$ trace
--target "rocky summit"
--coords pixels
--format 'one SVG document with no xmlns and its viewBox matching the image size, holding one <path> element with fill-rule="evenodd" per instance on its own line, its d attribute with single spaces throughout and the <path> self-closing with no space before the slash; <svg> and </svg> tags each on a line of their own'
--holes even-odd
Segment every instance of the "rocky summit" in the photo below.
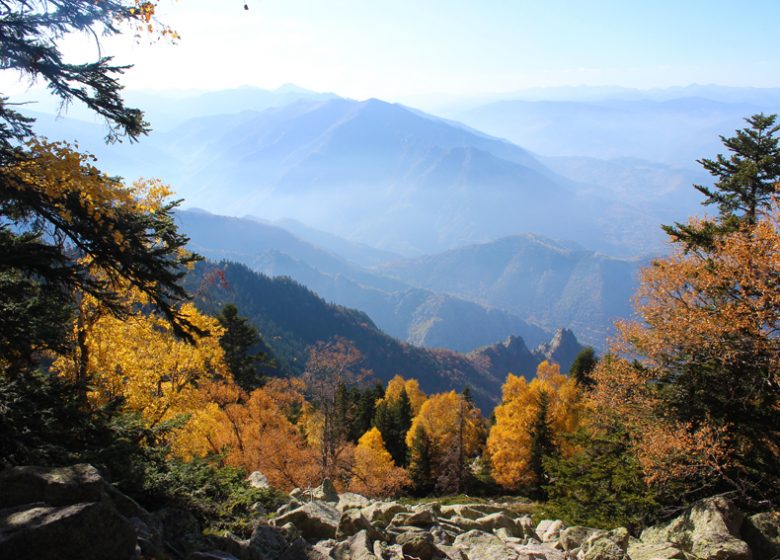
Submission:
<svg viewBox="0 0 780 560">
<path fill-rule="evenodd" d="M 374 500 L 352 493 L 338 494 L 329 480 L 316 489 L 292 491 L 286 504 L 270 515 L 258 513 L 251 537 L 244 540 L 230 534 L 203 534 L 195 518 L 186 511 L 170 507 L 151 513 L 109 485 L 90 464 L 59 468 L 15 467 L 0 472 L 0 558 L 46 560 L 50 559 L 125 560 L 160 559 L 204 560 L 668 560 L 769 560 L 780 555 L 780 512 L 764 512 L 746 515 L 724 496 L 701 501 L 674 519 L 645 529 L 637 539 L 622 527 L 607 530 L 565 525 L 562 521 L 547 519 L 535 523 L 516 503 L 483 502 L 444 504 L 433 501 L 414 505 Z M 250 485 L 264 479 L 259 472 L 249 478 Z"/>
</svg>

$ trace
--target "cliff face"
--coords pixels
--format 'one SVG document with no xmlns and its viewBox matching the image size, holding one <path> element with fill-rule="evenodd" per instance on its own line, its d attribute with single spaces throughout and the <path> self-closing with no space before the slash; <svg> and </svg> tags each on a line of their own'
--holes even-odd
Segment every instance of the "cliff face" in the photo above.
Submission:
<svg viewBox="0 0 780 560">
<path fill-rule="evenodd" d="M 567 372 L 576 357 L 583 348 L 572 331 L 568 329 L 557 329 L 552 338 L 549 342 L 540 345 L 535 348 L 533 353 L 540 361 L 545 360 L 556 362 L 560 365 L 562 372 Z"/>
</svg>

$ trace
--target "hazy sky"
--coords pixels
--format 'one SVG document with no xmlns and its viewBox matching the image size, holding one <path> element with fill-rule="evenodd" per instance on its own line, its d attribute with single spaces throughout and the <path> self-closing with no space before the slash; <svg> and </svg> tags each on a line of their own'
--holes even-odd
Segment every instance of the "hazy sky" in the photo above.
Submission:
<svg viewBox="0 0 780 560">
<path fill-rule="evenodd" d="M 320 91 L 330 91 L 357 98 L 374 96 L 388 98 L 431 93 L 464 94 L 506 92 L 530 87 L 570 85 L 615 85 L 644 88 L 701 83 L 761 87 L 780 86 L 780 45 L 776 30 L 780 15 L 780 1 L 774 0 L 503 0 L 246 0 L 250 10 L 243 10 L 244 0 L 160 0 L 161 17 L 183 35 L 179 45 L 136 43 L 129 35 L 104 43 L 104 52 L 117 55 L 118 61 L 136 64 L 123 82 L 131 89 L 219 89 L 248 85 L 270 88 L 289 82 Z M 90 39 L 68 40 L 68 54 L 93 59 L 97 51 Z M 14 88 L 5 75 L 0 83 L 4 92 Z"/>
</svg>

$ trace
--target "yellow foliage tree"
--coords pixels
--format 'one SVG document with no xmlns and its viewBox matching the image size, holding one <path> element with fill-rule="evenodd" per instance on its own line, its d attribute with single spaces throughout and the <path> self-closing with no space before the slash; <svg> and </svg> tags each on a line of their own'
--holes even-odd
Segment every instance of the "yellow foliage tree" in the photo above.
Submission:
<svg viewBox="0 0 780 560">
<path fill-rule="evenodd" d="M 415 379 L 411 379 L 405 380 L 401 375 L 395 375 L 388 383 L 386 388 L 384 397 L 379 401 L 394 402 L 400 397 L 402 390 L 405 389 L 412 408 L 412 415 L 416 417 L 427 397 L 425 393 L 420 388 L 419 382 Z"/>
<path fill-rule="evenodd" d="M 196 338 L 193 343 L 188 343 L 177 336 L 170 322 L 154 314 L 136 312 L 122 319 L 113 314 L 101 314 L 99 305 L 85 295 L 82 304 L 82 318 L 86 308 L 90 310 L 89 321 L 81 320 L 74 326 L 79 343 L 74 353 L 57 357 L 52 366 L 55 371 L 70 378 L 82 378 L 90 388 L 88 396 L 93 402 L 103 404 L 116 397 L 123 397 L 127 409 L 140 412 L 152 427 L 163 420 L 195 411 L 204 404 L 203 393 L 197 389 L 198 383 L 216 377 L 229 378 L 219 340 L 223 330 L 217 320 L 199 313 L 192 304 L 184 304 L 178 311 L 185 320 L 199 330 L 208 334 Z"/>
<path fill-rule="evenodd" d="M 495 409 L 496 422 L 491 429 L 487 442 L 487 450 L 493 469 L 493 478 L 501 485 L 509 489 L 538 483 L 531 467 L 532 426 L 539 413 L 540 396 L 544 391 L 548 399 L 547 420 L 557 446 L 565 456 L 572 451 L 562 435 L 574 432 L 580 421 L 584 405 L 576 381 L 560 373 L 558 365 L 545 361 L 538 366 L 537 377 L 529 383 L 522 377 L 510 373 L 502 389 L 502 404 Z"/>
<path fill-rule="evenodd" d="M 380 431 L 375 426 L 360 438 L 354 454 L 354 464 L 350 486 L 350 490 L 364 495 L 375 497 L 391 497 L 399 494 L 402 489 L 410 483 L 405 470 L 396 466 L 390 454 L 385 447 Z"/>
<path fill-rule="evenodd" d="M 446 490 L 454 488 L 459 489 L 465 478 L 465 470 L 466 460 L 479 454 L 484 441 L 485 427 L 484 421 L 479 410 L 475 407 L 460 394 L 451 392 L 432 395 L 423 403 L 406 436 L 407 447 L 412 449 L 416 431 L 420 428 L 424 431 L 430 443 L 433 459 L 431 478 L 435 480 L 441 478 L 444 470 L 451 470 L 456 475 L 454 483 L 448 484 Z"/>
</svg>

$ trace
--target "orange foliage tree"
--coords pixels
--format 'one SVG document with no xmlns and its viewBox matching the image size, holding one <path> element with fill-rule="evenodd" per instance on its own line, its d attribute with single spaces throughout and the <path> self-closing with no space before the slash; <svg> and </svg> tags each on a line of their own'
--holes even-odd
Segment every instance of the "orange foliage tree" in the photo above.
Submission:
<svg viewBox="0 0 780 560">
<path fill-rule="evenodd" d="M 436 481 L 441 490 L 461 492 L 468 476 L 467 461 L 479 455 L 483 446 L 485 430 L 485 422 L 479 410 L 461 394 L 451 392 L 432 395 L 423 403 L 406 436 L 407 448 L 413 448 L 415 438 L 418 431 L 424 432 L 430 446 L 433 460 L 430 471 L 431 479 Z M 412 463 L 410 469 L 418 467 Z"/>
<path fill-rule="evenodd" d="M 502 390 L 502 403 L 495 410 L 496 421 L 490 431 L 487 442 L 487 452 L 490 459 L 494 479 L 505 488 L 514 489 L 539 483 L 532 467 L 532 426 L 538 416 L 542 392 L 547 395 L 547 421 L 556 446 L 564 454 L 571 453 L 568 442 L 563 436 L 574 432 L 580 423 L 583 413 L 584 405 L 577 382 L 560 373 L 558 365 L 544 361 L 538 366 L 537 375 L 529 384 L 523 377 L 509 374 Z"/>
<path fill-rule="evenodd" d="M 381 433 L 375 426 L 360 438 L 354 454 L 354 464 L 350 486 L 350 490 L 365 495 L 375 497 L 391 497 L 399 494 L 409 481 L 405 470 L 396 466 L 391 456 L 384 446 Z"/>
<path fill-rule="evenodd" d="M 756 225 L 744 224 L 735 231 L 718 236 L 709 247 L 690 250 L 680 247 L 670 257 L 658 260 L 642 273 L 636 308 L 641 321 L 620 322 L 612 356 L 597 367 L 595 399 L 600 406 L 618 411 L 629 423 L 636 439 L 636 447 L 648 481 L 676 495 L 683 488 L 710 491 L 735 488 L 745 495 L 768 496 L 769 479 L 777 484 L 780 471 L 780 266 L 779 206 L 775 201 L 760 214 Z M 692 221 L 691 229 L 701 228 L 700 222 Z"/>
</svg>

